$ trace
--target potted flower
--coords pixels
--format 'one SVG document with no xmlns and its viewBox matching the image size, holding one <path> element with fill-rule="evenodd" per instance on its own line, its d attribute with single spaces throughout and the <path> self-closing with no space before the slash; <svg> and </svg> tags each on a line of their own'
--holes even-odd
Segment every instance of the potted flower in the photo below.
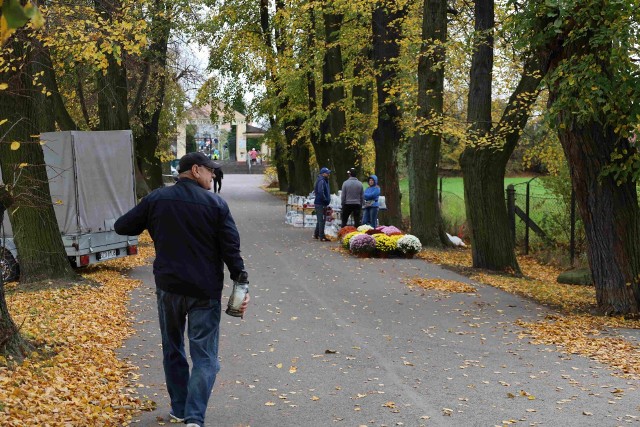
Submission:
<svg viewBox="0 0 640 427">
<path fill-rule="evenodd" d="M 341 240 L 347 234 L 352 232 L 357 231 L 355 227 L 351 226 L 345 226 L 340 229 L 338 233 L 338 239 Z"/>
<path fill-rule="evenodd" d="M 356 231 L 352 231 L 354 232 L 347 233 L 342 239 L 342 244 L 345 249 L 349 250 L 350 248 L 350 239 L 357 235 L 363 234 L 363 233 Z"/>
<path fill-rule="evenodd" d="M 412 235 L 407 234 L 398 239 L 397 244 L 398 249 L 404 254 L 409 257 L 412 257 L 422 249 L 421 243 L 417 237 Z"/>
<path fill-rule="evenodd" d="M 396 249 L 396 245 L 390 237 L 383 233 L 380 233 L 373 235 L 375 242 L 376 250 L 381 257 L 386 257 L 390 254 Z"/>
<path fill-rule="evenodd" d="M 359 234 L 354 236 L 350 239 L 349 246 L 350 251 L 354 254 L 363 257 L 368 256 L 375 251 L 376 247 L 376 243 L 375 239 L 371 236 L 366 234 Z"/>
<path fill-rule="evenodd" d="M 401 230 L 394 226 L 387 226 L 382 229 L 382 232 L 388 236 L 398 235 L 402 235 L 403 234 Z"/>
<path fill-rule="evenodd" d="M 366 232 L 374 228 L 367 224 L 363 224 L 365 225 L 360 225 L 357 229 L 357 231 L 365 233 Z"/>
</svg>

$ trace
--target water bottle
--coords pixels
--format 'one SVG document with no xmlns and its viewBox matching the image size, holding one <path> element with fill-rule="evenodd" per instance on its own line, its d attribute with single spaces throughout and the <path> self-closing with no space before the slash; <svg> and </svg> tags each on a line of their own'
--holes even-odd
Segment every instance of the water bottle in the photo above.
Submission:
<svg viewBox="0 0 640 427">
<path fill-rule="evenodd" d="M 248 274 L 243 271 L 239 275 L 236 281 L 234 281 L 233 286 L 232 292 L 229 298 L 227 308 L 225 312 L 227 314 L 234 317 L 242 317 L 243 313 L 241 310 L 241 306 L 249 290 Z"/>
</svg>

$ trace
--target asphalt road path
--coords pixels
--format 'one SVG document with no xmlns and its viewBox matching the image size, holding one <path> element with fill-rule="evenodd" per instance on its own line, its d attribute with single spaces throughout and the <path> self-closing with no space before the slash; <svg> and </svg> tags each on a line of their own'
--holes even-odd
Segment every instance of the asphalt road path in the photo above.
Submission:
<svg viewBox="0 0 640 427">
<path fill-rule="evenodd" d="M 338 244 L 313 241 L 311 229 L 294 228 L 284 223 L 285 203 L 260 189 L 261 175 L 226 175 L 221 194 L 228 202 L 241 234 L 241 247 L 250 278 L 251 306 L 244 321 L 222 314 L 220 350 L 221 368 L 208 407 L 206 425 L 223 427 L 328 426 L 492 426 L 497 425 L 600 426 L 637 425 L 640 421 L 640 394 L 638 381 L 614 377 L 609 369 L 585 357 L 564 354 L 552 347 L 534 345 L 520 337 L 516 319 L 536 320 L 550 313 L 543 307 L 491 287 L 476 284 L 476 294 L 451 294 L 409 289 L 403 279 L 416 276 L 442 278 L 472 283 L 466 278 L 421 260 L 354 258 L 332 250 Z M 121 356 L 139 367 L 138 390 L 140 397 L 155 400 L 158 409 L 136 415 L 132 425 L 147 426 L 168 425 L 169 402 L 164 384 L 153 279 L 150 266 L 134 270 L 130 275 L 145 282 L 131 296 L 131 318 L 137 332 L 121 350 Z M 230 290 L 227 278 L 223 308 Z"/>
</svg>

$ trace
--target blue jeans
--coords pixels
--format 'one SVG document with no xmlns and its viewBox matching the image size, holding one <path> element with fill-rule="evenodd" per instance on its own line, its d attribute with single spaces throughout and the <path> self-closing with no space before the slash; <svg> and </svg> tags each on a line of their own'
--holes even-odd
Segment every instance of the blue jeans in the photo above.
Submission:
<svg viewBox="0 0 640 427">
<path fill-rule="evenodd" d="M 378 218 L 378 214 L 379 208 L 377 207 L 366 207 L 368 208 L 364 208 L 363 220 L 362 221 L 363 224 L 367 224 L 373 227 L 377 227 Z"/>
<path fill-rule="evenodd" d="M 163 364 L 168 392 L 170 397 L 172 413 L 177 417 L 184 418 L 186 423 L 196 423 L 203 426 L 208 402 L 218 372 L 220 368 L 218 357 L 219 329 L 221 310 L 220 301 L 213 299 L 202 299 L 166 292 L 157 288 L 157 300 L 163 352 Z M 189 348 L 193 366 L 190 374 L 184 343 L 184 334 L 187 317 L 188 321 L 187 331 L 189 342 Z"/>
<path fill-rule="evenodd" d="M 316 213 L 317 221 L 316 227 L 314 232 L 314 236 L 321 238 L 325 238 L 325 205 L 314 205 Z"/>
</svg>

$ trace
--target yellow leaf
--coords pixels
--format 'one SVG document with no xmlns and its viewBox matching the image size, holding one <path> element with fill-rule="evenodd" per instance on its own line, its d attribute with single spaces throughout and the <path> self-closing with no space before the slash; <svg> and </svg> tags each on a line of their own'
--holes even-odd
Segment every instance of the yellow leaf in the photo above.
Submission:
<svg viewBox="0 0 640 427">
<path fill-rule="evenodd" d="M 8 88 L 8 84 L 6 83 L 0 83 L 0 90 L 6 90 Z"/>
<path fill-rule="evenodd" d="M 279 363 L 275 366 L 279 369 L 281 369 L 283 365 L 281 364 L 283 363 Z"/>
<path fill-rule="evenodd" d="M 275 406 L 275 403 L 273 402 L 267 402 L 266 401 L 265 406 Z"/>
<path fill-rule="evenodd" d="M 14 150 L 18 150 L 20 146 L 20 142 L 14 141 L 13 141 L 10 146 L 10 149 L 16 151 Z"/>
<path fill-rule="evenodd" d="M 28 166 L 28 163 L 21 163 L 17 166 L 20 168 L 22 168 Z"/>
<path fill-rule="evenodd" d="M 297 367 L 293 366 L 291 366 L 289 370 L 289 373 L 296 373 L 297 371 Z"/>
<path fill-rule="evenodd" d="M 2 125 L 8 121 L 8 119 L 4 119 L 0 120 L 0 125 Z"/>
<path fill-rule="evenodd" d="M 321 399 L 320 398 L 316 396 L 312 396 L 311 400 L 313 401 L 317 401 Z"/>
</svg>

